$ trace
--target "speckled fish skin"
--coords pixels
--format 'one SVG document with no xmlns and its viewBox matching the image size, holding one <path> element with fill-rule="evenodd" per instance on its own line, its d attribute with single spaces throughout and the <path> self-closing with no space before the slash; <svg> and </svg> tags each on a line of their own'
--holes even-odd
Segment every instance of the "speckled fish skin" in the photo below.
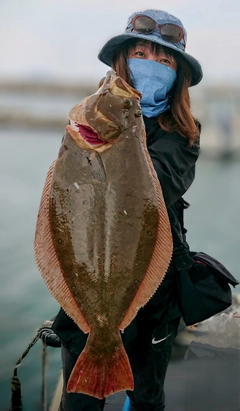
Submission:
<svg viewBox="0 0 240 411">
<path fill-rule="evenodd" d="M 89 334 L 85 348 L 79 357 L 69 379 L 67 387 L 68 392 L 79 392 L 98 397 L 103 398 L 114 392 L 134 388 L 133 376 L 128 358 L 123 346 L 119 330 L 123 330 L 152 296 L 163 279 L 172 256 L 172 242 L 170 226 L 160 186 L 147 151 L 144 126 L 139 104 L 140 94 L 112 72 L 109 72 L 101 89 L 72 109 L 69 115 L 70 123 L 66 128 L 66 134 L 57 159 L 49 170 L 42 196 L 37 223 L 35 239 L 35 256 L 40 271 L 51 293 L 67 313 L 84 332 Z M 92 144 L 85 139 L 85 132 L 90 130 L 96 133 L 98 139 Z"/>
</svg>

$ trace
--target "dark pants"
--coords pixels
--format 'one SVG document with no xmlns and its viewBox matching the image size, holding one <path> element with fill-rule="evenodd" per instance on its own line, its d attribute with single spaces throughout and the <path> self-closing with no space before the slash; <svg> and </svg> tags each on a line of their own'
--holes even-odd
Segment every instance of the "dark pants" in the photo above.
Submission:
<svg viewBox="0 0 240 411">
<path fill-rule="evenodd" d="M 134 391 L 127 391 L 127 395 L 129 396 L 131 405 L 130 411 L 162 411 L 165 409 L 164 386 L 164 382 L 167 369 L 170 358 L 172 343 L 176 335 L 179 322 L 179 318 L 169 323 L 158 327 L 149 324 L 147 327 L 141 327 L 138 331 L 130 348 L 126 347 L 134 377 Z M 77 358 L 68 348 L 62 348 L 62 356 L 64 384 L 62 397 L 59 411 L 98 411 L 104 409 L 105 399 L 100 400 L 96 398 L 84 394 L 66 393 L 66 384 Z"/>
</svg>

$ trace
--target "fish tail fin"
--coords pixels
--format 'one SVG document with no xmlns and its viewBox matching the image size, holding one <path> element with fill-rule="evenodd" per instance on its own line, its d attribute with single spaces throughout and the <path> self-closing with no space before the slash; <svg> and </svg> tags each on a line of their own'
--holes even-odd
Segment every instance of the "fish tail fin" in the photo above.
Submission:
<svg viewBox="0 0 240 411">
<path fill-rule="evenodd" d="M 111 355 L 109 352 L 104 354 L 97 352 L 87 345 L 78 358 L 76 363 L 69 378 L 67 386 L 67 392 L 72 393 L 82 393 L 99 398 L 100 399 L 105 398 L 115 392 L 129 390 L 133 390 L 134 386 L 133 376 L 128 357 L 122 343 L 114 351 Z"/>
</svg>

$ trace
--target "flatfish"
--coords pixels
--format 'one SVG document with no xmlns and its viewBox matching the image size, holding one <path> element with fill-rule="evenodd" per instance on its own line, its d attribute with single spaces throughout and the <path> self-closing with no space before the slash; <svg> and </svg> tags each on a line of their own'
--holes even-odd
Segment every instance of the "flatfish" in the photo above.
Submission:
<svg viewBox="0 0 240 411">
<path fill-rule="evenodd" d="M 88 333 L 88 338 L 84 349 L 77 360 L 68 381 L 67 391 L 87 394 L 99 398 L 103 398 L 114 392 L 134 389 L 134 380 L 128 357 L 123 346 L 120 332 L 126 328 L 137 314 L 138 310 L 146 304 L 161 283 L 171 260 L 172 252 L 172 241 L 170 225 L 160 185 L 146 147 L 146 135 L 139 102 L 141 95 L 113 72 L 108 72 L 103 84 L 96 93 L 86 98 L 69 112 L 69 123 L 57 158 L 49 169 L 42 195 L 37 221 L 34 246 L 36 262 L 40 272 L 51 294 L 84 333 Z"/>
</svg>

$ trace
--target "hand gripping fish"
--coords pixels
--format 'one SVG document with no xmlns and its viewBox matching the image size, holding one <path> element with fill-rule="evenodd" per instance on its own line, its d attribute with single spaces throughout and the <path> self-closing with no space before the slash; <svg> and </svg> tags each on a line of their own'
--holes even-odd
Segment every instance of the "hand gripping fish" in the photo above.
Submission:
<svg viewBox="0 0 240 411">
<path fill-rule="evenodd" d="M 134 318 L 140 308 L 146 304 L 162 281 L 170 262 L 172 253 L 172 239 L 168 217 L 159 182 L 147 151 L 145 130 L 139 103 L 141 95 L 113 72 L 108 72 L 105 81 L 98 91 L 73 108 L 69 115 L 69 124 L 59 152 L 58 158 L 49 169 L 42 195 L 37 222 L 34 247 L 37 265 L 51 294 L 84 333 L 89 333 L 85 348 L 77 360 L 68 381 L 67 392 L 83 393 L 100 398 L 115 392 L 135 388 L 131 367 L 121 339 L 120 330 L 124 330 Z"/>
</svg>

